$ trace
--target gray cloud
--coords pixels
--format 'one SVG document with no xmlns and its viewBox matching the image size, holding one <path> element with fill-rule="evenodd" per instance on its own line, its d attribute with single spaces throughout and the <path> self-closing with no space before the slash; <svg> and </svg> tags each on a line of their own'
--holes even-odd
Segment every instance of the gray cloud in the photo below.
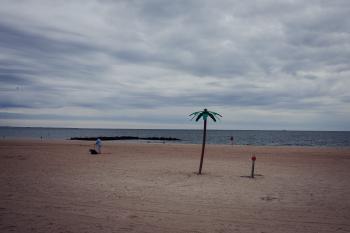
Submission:
<svg viewBox="0 0 350 233">
<path fill-rule="evenodd" d="M 236 128 L 240 121 L 244 125 L 253 125 L 257 128 L 274 128 L 293 129 L 300 125 L 314 129 L 348 129 L 350 112 L 348 88 L 350 84 L 348 77 L 350 73 L 350 25 L 346 19 L 350 11 L 350 4 L 346 1 L 296 1 L 279 2 L 266 0 L 257 2 L 225 1 L 77 1 L 62 4 L 43 1 L 28 1 L 22 2 L 2 1 L 0 11 L 0 113 L 4 116 L 1 124 L 12 124 L 10 120 L 37 119 L 41 121 L 60 120 L 72 123 L 80 119 L 96 123 L 99 119 L 112 122 L 116 119 L 133 122 L 135 113 L 146 112 L 151 115 L 144 122 L 161 123 L 162 127 L 181 127 L 182 120 L 190 111 L 208 107 L 224 112 L 230 118 L 222 122 L 224 128 Z M 285 111 L 284 120 L 274 117 Z M 245 123 L 250 112 L 257 115 L 248 119 L 250 123 Z M 328 118 L 330 112 L 340 117 Z M 69 113 L 61 110 L 69 108 Z M 134 121 L 142 122 L 141 117 Z"/>
</svg>

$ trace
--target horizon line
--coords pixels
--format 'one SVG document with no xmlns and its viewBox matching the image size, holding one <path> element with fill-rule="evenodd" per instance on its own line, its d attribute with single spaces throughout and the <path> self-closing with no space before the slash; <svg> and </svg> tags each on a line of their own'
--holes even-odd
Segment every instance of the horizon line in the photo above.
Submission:
<svg viewBox="0 0 350 233">
<path fill-rule="evenodd" d="M 59 129 L 82 129 L 103 130 L 195 130 L 202 131 L 202 129 L 194 129 L 196 128 L 191 129 L 161 128 L 111 128 L 81 127 L 59 127 L 51 126 L 53 127 L 39 126 L 4 126 L 0 125 L 0 128 L 38 128 Z M 210 131 L 262 131 L 300 131 L 319 132 L 350 132 L 350 130 L 316 130 L 296 129 L 207 129 Z"/>
</svg>

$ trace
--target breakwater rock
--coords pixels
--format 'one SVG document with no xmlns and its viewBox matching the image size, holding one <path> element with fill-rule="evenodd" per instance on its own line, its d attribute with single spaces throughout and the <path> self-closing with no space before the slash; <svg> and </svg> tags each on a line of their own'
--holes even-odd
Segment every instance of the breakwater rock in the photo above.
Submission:
<svg viewBox="0 0 350 233">
<path fill-rule="evenodd" d="M 100 138 L 102 141 L 121 140 L 148 140 L 167 141 L 180 141 L 181 139 L 169 137 L 140 137 L 128 136 L 124 136 L 106 137 L 102 136 L 100 137 L 73 137 L 69 139 L 72 140 L 79 140 L 90 141 L 94 141 L 98 139 L 96 138 Z"/>
</svg>

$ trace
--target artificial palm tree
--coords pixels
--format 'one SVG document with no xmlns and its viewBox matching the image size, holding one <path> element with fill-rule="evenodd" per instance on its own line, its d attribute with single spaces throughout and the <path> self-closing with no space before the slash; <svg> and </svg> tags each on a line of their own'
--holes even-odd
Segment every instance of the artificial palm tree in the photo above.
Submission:
<svg viewBox="0 0 350 233">
<path fill-rule="evenodd" d="M 198 174 L 201 174 L 203 162 L 204 154 L 206 139 L 206 133 L 207 121 L 208 115 L 215 123 L 218 116 L 222 117 L 221 115 L 215 112 L 208 111 L 207 109 L 204 109 L 204 111 L 201 111 L 195 112 L 189 115 L 189 116 L 193 116 L 191 120 L 195 118 L 196 116 L 196 121 L 197 121 L 201 118 L 203 118 L 204 122 L 203 139 L 202 147 L 201 158 L 200 163 L 199 170 Z"/>
</svg>

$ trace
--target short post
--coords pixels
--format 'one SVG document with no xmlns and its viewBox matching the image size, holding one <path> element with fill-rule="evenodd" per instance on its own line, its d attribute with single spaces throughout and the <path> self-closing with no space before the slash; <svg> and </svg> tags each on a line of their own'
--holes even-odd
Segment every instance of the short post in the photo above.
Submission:
<svg viewBox="0 0 350 233">
<path fill-rule="evenodd" d="M 254 171 L 256 158 L 254 154 L 251 158 L 252 162 L 251 177 L 252 178 L 254 178 Z"/>
</svg>

